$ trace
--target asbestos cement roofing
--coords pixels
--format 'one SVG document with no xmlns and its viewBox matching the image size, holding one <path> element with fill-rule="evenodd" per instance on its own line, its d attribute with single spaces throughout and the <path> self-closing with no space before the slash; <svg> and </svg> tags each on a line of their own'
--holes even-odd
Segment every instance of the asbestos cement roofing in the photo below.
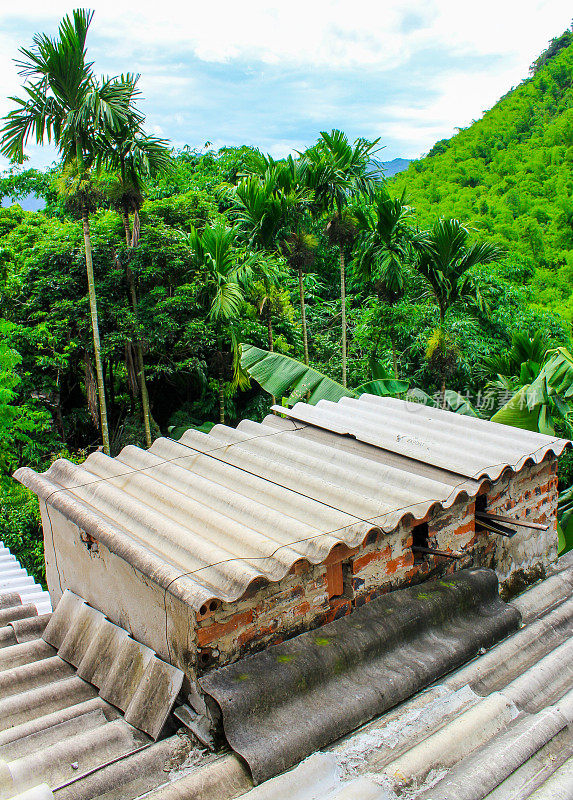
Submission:
<svg viewBox="0 0 573 800">
<path fill-rule="evenodd" d="M 108 623 L 103 615 L 69 592 L 65 594 L 55 613 L 38 614 L 37 603 L 43 611 L 52 609 L 41 588 L 31 594 L 35 602 L 29 602 L 30 588 L 37 586 L 32 578 L 9 592 L 2 584 L 3 570 L 0 566 L 0 797 L 26 800 L 133 800 L 187 773 L 184 764 L 191 768 L 214 759 L 195 745 L 189 736 L 163 727 L 181 685 L 182 673 L 158 659 L 154 653 L 131 639 L 128 633 Z M 8 550 L 0 544 L 0 565 L 17 563 Z M 86 670 L 93 664 L 103 681 L 91 670 L 86 680 Z M 110 641 L 109 628 L 115 629 L 115 641 Z M 159 733 L 171 734 L 154 743 Z M 20 567 L 19 579 L 29 577 Z"/>
<path fill-rule="evenodd" d="M 421 585 L 391 592 L 360 607 L 351 614 L 206 674 L 198 680 L 201 686 L 220 706 L 227 741 L 248 763 L 255 783 L 260 783 L 280 773 L 411 695 L 414 687 L 422 688 L 518 629 L 521 620 L 519 611 L 499 599 L 497 577 L 491 569 L 459 570 L 446 580 L 429 581 Z"/>
<path fill-rule="evenodd" d="M 571 554 L 559 560 L 558 572 L 511 602 L 522 614 L 523 626 L 514 634 L 453 673 L 330 746 L 327 750 L 316 752 L 292 770 L 267 781 L 242 796 L 242 800 L 416 800 L 571 800 L 573 796 L 573 598 L 573 559 Z"/>
<path fill-rule="evenodd" d="M 497 478 L 505 469 L 518 470 L 528 463 L 538 463 L 549 454 L 560 455 L 568 441 L 403 402 L 364 395 L 358 400 L 343 398 L 339 403 L 297 404 L 286 419 L 271 415 L 261 424 L 245 420 L 235 429 L 218 424 L 207 434 L 191 429 L 177 442 L 162 437 L 147 451 L 129 445 L 114 460 L 97 451 L 80 466 L 60 459 L 43 475 L 21 468 L 14 476 L 52 507 L 159 584 L 197 609 L 213 598 L 234 602 L 256 581 L 279 581 L 299 559 L 320 564 L 340 542 L 355 548 L 372 529 L 390 532 L 405 518 L 423 520 L 432 509 L 448 508 L 459 498 L 475 496 L 485 480 Z"/>
<path fill-rule="evenodd" d="M 54 649 L 40 636 L 49 616 L 16 619 L 0 629 L 0 705 L 0 780 L 17 779 L 12 787 L 0 784 L 1 796 L 15 800 L 227 800 L 241 796 L 248 800 L 495 800 L 570 800 L 573 796 L 573 554 L 561 558 L 554 574 L 511 602 L 522 616 L 522 627 L 500 643 L 420 693 L 420 681 L 412 680 L 412 697 L 304 761 L 294 769 L 254 788 L 242 760 L 227 752 L 208 754 L 181 731 L 154 742 L 125 722 L 120 711 L 98 696 L 97 690 L 63 669 L 53 670 Z M 0 607 L 11 615 L 24 604 L 17 593 L 0 591 Z M 296 726 L 303 733 L 312 708 L 308 704 Z M 34 620 L 35 632 L 18 626 Z"/>
</svg>

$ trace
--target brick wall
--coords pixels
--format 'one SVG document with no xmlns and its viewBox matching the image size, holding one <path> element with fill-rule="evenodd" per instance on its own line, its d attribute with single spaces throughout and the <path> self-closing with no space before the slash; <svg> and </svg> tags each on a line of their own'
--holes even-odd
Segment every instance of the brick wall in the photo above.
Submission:
<svg viewBox="0 0 573 800">
<path fill-rule="evenodd" d="M 550 527 L 546 532 L 518 526 L 516 535 L 510 539 L 492 535 L 492 548 L 489 554 L 480 554 L 483 558 L 482 564 L 496 570 L 503 592 L 509 596 L 533 581 L 544 576 L 548 567 L 557 560 L 557 526 L 556 513 L 558 497 L 557 480 L 557 458 L 552 458 L 537 465 L 529 466 L 515 474 L 503 475 L 488 494 L 487 510 L 503 514 L 522 520 L 531 520 L 537 522 L 550 522 Z"/>
<path fill-rule="evenodd" d="M 417 556 L 412 552 L 413 522 L 401 523 L 393 533 L 382 535 L 370 534 L 362 545 L 352 550 L 342 546 L 330 555 L 326 562 L 315 566 L 305 562 L 298 562 L 283 580 L 254 588 L 237 602 L 219 604 L 215 611 L 197 619 L 196 641 L 199 654 L 199 672 L 230 662 L 249 652 L 257 650 L 349 613 L 354 608 L 388 591 L 472 565 L 494 567 L 503 583 L 514 574 L 540 564 L 546 567 L 556 556 L 556 524 L 546 533 L 520 527 L 516 536 L 510 540 L 475 528 L 475 502 L 465 499 L 428 519 L 428 545 L 439 550 L 463 554 L 460 561 L 429 555 Z M 487 493 L 489 510 L 539 521 L 554 520 L 557 498 L 556 458 L 540 465 L 525 468 L 517 475 L 504 475 Z"/>
</svg>

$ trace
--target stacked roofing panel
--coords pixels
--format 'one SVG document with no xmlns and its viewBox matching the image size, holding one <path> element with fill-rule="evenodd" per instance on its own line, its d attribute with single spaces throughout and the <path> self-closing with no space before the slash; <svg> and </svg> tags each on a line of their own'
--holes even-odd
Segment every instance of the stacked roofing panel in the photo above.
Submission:
<svg viewBox="0 0 573 800">
<path fill-rule="evenodd" d="M 28 606 L 28 611 L 36 610 L 37 615 L 48 613 L 52 610 L 50 595 L 22 568 L 20 563 L 0 541 L 0 597 L 10 594 L 19 596 L 21 604 Z"/>
<path fill-rule="evenodd" d="M 94 452 L 81 467 L 60 459 L 42 475 L 21 468 L 15 476 L 47 503 L 170 592 L 197 609 L 213 598 L 234 602 L 254 581 L 282 579 L 295 563 L 303 558 L 315 564 L 322 562 L 338 543 L 355 547 L 374 529 L 390 532 L 405 518 L 423 519 L 431 508 L 448 508 L 460 497 L 474 497 L 485 481 L 497 478 L 505 469 L 516 470 L 562 452 L 568 441 L 391 399 L 362 396 L 359 401 L 345 398 L 338 403 L 296 404 L 288 419 L 270 416 L 261 424 L 244 420 L 236 430 L 217 424 L 208 435 L 191 429 L 178 442 L 159 438 L 148 451 L 126 446 L 115 460 Z"/>
</svg>

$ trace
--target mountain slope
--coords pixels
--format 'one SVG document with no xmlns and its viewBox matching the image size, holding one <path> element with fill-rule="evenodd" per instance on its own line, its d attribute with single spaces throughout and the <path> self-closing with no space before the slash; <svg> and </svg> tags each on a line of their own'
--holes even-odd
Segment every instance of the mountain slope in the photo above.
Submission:
<svg viewBox="0 0 573 800">
<path fill-rule="evenodd" d="M 382 162 L 382 165 L 384 169 L 385 176 L 388 178 L 392 177 L 401 172 L 407 169 L 412 159 L 396 158 L 390 161 Z"/>
<path fill-rule="evenodd" d="M 510 259 L 530 266 L 534 271 L 532 277 L 533 301 L 573 319 L 573 34 L 568 31 L 553 41 L 532 67 L 532 76 L 513 89 L 479 120 L 450 139 L 439 141 L 425 158 L 415 161 L 392 181 L 395 191 L 406 189 L 409 200 L 416 207 L 421 225 L 428 225 L 439 216 L 455 216 L 475 228 L 478 233 L 506 245 Z"/>
</svg>

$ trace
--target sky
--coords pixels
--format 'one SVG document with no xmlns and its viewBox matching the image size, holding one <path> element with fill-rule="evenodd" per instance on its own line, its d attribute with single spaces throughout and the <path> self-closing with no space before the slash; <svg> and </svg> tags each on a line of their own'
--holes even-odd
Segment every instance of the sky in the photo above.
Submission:
<svg viewBox="0 0 573 800">
<path fill-rule="evenodd" d="M 250 144 L 279 157 L 312 144 L 321 130 L 341 128 L 351 137 L 381 138 L 381 159 L 420 157 L 439 139 L 454 135 L 456 127 L 466 127 L 528 74 L 528 67 L 550 40 L 570 26 L 573 13 L 570 0 L 289 0 L 209 0 L 199 3 L 187 0 L 93 0 L 94 17 L 88 40 L 88 52 L 98 74 L 141 73 L 142 106 L 148 131 L 169 139 L 177 148 Z M 12 108 L 8 96 L 20 93 L 21 80 L 13 62 L 19 47 L 29 45 L 35 32 L 56 33 L 59 19 L 74 7 L 59 0 L 22 0 L 18 2 L 0 3 L 0 116 Z M 28 146 L 29 166 L 44 167 L 55 159 L 54 149 Z M 0 156 L 0 168 L 8 166 Z"/>
</svg>

